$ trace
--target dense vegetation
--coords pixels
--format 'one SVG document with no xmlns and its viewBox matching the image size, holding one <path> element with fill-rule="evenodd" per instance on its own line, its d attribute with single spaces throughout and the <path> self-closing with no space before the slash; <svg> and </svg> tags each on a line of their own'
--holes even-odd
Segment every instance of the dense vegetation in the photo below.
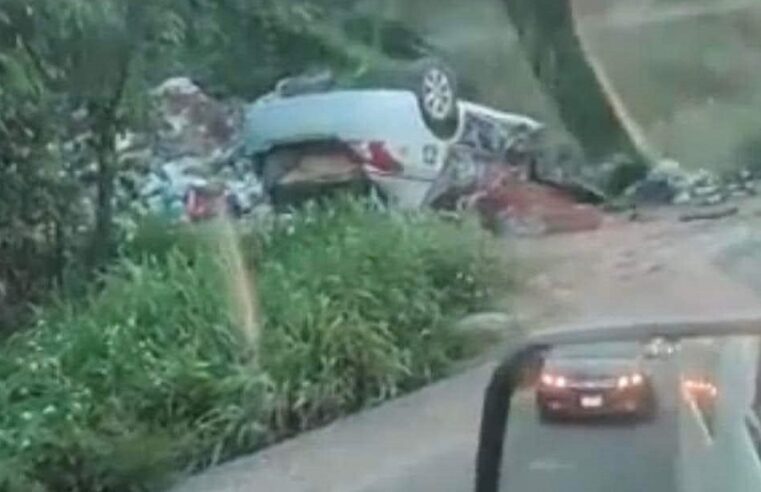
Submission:
<svg viewBox="0 0 761 492">
<path fill-rule="evenodd" d="M 120 161 L 116 150 L 119 135 L 128 129 L 142 129 L 150 122 L 149 90 L 170 75 L 187 75 L 213 95 L 249 99 L 261 94 L 282 76 L 297 73 L 318 64 L 348 75 L 362 72 L 364 67 L 406 48 L 400 44 L 409 43 L 419 49 L 420 40 L 398 26 L 386 26 L 371 16 L 348 17 L 347 0 L 298 0 L 286 2 L 275 0 L 163 0 L 147 2 L 132 0 L 41 0 L 0 0 L 0 244 L 0 333 L 14 329 L 30 304 L 40 301 L 52 288 L 76 289 L 112 259 L 122 239 L 114 218 L 118 214 L 117 183 L 130 164 Z"/>
<path fill-rule="evenodd" d="M 510 27 L 493 20 L 502 9 L 487 8 L 467 22 L 461 8 L 451 17 L 457 23 L 436 34 L 429 33 L 430 8 L 426 2 L 339 0 L 162 0 L 147 2 L 132 0 L 39 0 L 0 0 L 0 167 L 0 334 L 16 328 L 22 315 L 54 289 L 77 289 L 113 258 L 122 239 L 114 218 L 118 211 L 117 184 L 130 164 L 120 161 L 116 151 L 118 136 L 127 129 L 142 129 L 150 120 L 149 89 L 170 75 L 188 75 L 207 92 L 222 97 L 250 99 L 269 89 L 279 77 L 329 65 L 342 80 L 363 77 L 374 67 L 429 54 L 454 53 L 464 93 L 470 97 L 488 94 L 488 103 L 549 118 L 577 136 L 590 157 L 597 158 L 630 147 L 583 58 L 573 31 L 569 5 L 512 0 L 502 3 L 517 28 L 522 48 L 490 51 L 474 42 L 469 50 L 457 51 L 463 43 L 451 34 L 474 29 L 489 40 L 480 44 L 513 43 Z M 412 12 L 418 33 L 392 18 L 388 10 Z M 556 112 L 533 111 L 524 101 L 540 106 L 556 100 L 560 121 L 549 117 Z M 484 78 L 495 86 L 483 91 L 474 89 Z M 490 27 L 485 30 L 480 16 L 487 15 Z M 501 99 L 498 93 L 509 93 L 513 96 Z"/>
<path fill-rule="evenodd" d="M 493 249 L 475 223 L 446 221 L 431 215 L 403 215 L 369 210 L 361 204 L 344 203 L 324 209 L 312 208 L 267 226 L 235 233 L 229 224 L 211 224 L 201 229 L 169 228 L 160 223 L 146 223 L 118 261 L 80 301 L 55 304 L 38 312 L 34 328 L 17 333 L 4 343 L 0 371 L 0 489 L 6 491 L 111 491 L 150 490 L 165 485 L 174 472 L 198 469 L 407 391 L 443 374 L 453 361 L 464 356 L 465 335 L 452 329 L 451 320 L 485 306 L 493 288 L 503 281 L 499 260 L 486 254 Z"/>
<path fill-rule="evenodd" d="M 0 0 L 0 344 L 0 491 L 111 491 L 152 490 L 164 486 L 177 473 L 198 469 L 264 445 L 419 386 L 439 376 L 473 346 L 450 323 L 459 316 L 485 306 L 499 271 L 480 230 L 472 223 L 446 222 L 431 215 L 383 213 L 353 202 L 309 210 L 256 225 L 218 223 L 193 228 L 169 225 L 148 217 L 134 236 L 119 227 L 118 183 L 130 170 L 117 151 L 120 136 L 128 129 L 150 130 L 149 90 L 170 75 L 188 75 L 207 91 L 218 96 L 250 99 L 269 89 L 278 78 L 310 68 L 316 61 L 348 78 L 395 57 L 411 58 L 431 48 L 398 24 L 385 24 L 365 14 L 347 18 L 341 0 L 163 0 L 147 2 L 132 0 Z"/>
</svg>

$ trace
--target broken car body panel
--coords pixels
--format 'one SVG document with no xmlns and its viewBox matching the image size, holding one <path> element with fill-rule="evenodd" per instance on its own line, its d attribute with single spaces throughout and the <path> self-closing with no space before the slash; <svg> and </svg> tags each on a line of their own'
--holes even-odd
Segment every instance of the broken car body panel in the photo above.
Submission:
<svg viewBox="0 0 761 492">
<path fill-rule="evenodd" d="M 536 145 L 536 139 L 544 126 L 531 118 L 518 114 L 501 112 L 485 106 L 463 100 L 460 104 L 461 122 L 461 128 L 456 137 L 457 143 L 485 157 L 504 157 L 512 149 L 519 147 L 523 150 L 528 150 L 529 146 Z"/>
</svg>

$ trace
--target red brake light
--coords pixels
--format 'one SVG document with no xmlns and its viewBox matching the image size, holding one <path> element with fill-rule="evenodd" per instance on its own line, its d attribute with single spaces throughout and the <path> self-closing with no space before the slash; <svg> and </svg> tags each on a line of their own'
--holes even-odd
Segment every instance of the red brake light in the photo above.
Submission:
<svg viewBox="0 0 761 492">
<path fill-rule="evenodd" d="M 402 166 L 392 155 L 387 149 L 384 143 L 382 142 L 373 141 L 368 144 L 368 152 L 370 158 L 368 164 L 378 171 L 391 174 L 400 172 L 402 170 Z"/>
<path fill-rule="evenodd" d="M 718 388 L 713 384 L 707 381 L 694 379 L 687 379 L 683 381 L 683 387 L 685 391 L 693 397 L 697 397 L 703 395 L 707 395 L 713 398 L 718 397 Z"/>
<path fill-rule="evenodd" d="M 562 376 L 556 376 L 547 373 L 543 373 L 541 377 L 541 383 L 546 386 L 558 388 L 563 388 L 567 387 L 568 382 L 566 378 Z"/>
<path fill-rule="evenodd" d="M 554 386 L 555 382 L 555 378 L 552 375 L 544 373 L 546 374 L 542 374 L 541 379 L 542 384 L 546 385 L 547 386 Z"/>
</svg>

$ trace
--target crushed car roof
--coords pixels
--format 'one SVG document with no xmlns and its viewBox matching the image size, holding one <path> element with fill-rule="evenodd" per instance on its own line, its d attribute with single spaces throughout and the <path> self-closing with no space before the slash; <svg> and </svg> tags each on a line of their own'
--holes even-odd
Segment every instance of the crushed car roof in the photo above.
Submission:
<svg viewBox="0 0 761 492">
<path fill-rule="evenodd" d="M 247 107 L 244 140 L 244 149 L 250 153 L 265 152 L 278 144 L 321 139 L 361 140 L 370 139 L 391 139 L 406 141 L 413 139 L 435 140 L 420 116 L 415 95 L 409 91 L 391 90 L 343 90 L 256 101 Z"/>
<path fill-rule="evenodd" d="M 439 141 L 425 125 L 419 110 L 415 94 L 404 90 L 375 89 L 371 90 L 339 90 L 288 97 L 269 97 L 258 100 L 247 107 L 244 135 L 244 148 L 247 153 L 266 152 L 278 144 L 323 139 L 358 140 Z M 460 112 L 466 118 L 494 122 L 508 128 L 523 128 L 531 133 L 545 128 L 542 124 L 527 116 L 499 111 L 473 102 L 460 101 Z M 452 142 L 458 141 L 463 135 L 456 135 Z"/>
</svg>

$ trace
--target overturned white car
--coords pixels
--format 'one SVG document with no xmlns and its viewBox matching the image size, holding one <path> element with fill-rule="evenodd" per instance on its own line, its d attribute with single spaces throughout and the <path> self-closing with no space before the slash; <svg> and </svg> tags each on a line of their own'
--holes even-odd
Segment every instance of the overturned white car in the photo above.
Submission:
<svg viewBox="0 0 761 492">
<path fill-rule="evenodd" d="M 265 190 L 276 207 L 287 206 L 327 193 L 332 189 L 354 189 L 363 193 L 375 188 L 389 202 L 404 208 L 413 208 L 435 204 L 438 199 L 453 189 L 472 189 L 485 164 L 510 163 L 512 152 L 531 144 L 541 132 L 542 125 L 528 117 L 496 111 L 480 105 L 458 100 L 455 83 L 449 71 L 431 66 L 419 76 L 417 89 L 364 89 L 342 90 L 326 89 L 291 95 L 270 95 L 250 105 L 246 111 L 243 148 L 247 156 L 253 158 Z"/>
</svg>

